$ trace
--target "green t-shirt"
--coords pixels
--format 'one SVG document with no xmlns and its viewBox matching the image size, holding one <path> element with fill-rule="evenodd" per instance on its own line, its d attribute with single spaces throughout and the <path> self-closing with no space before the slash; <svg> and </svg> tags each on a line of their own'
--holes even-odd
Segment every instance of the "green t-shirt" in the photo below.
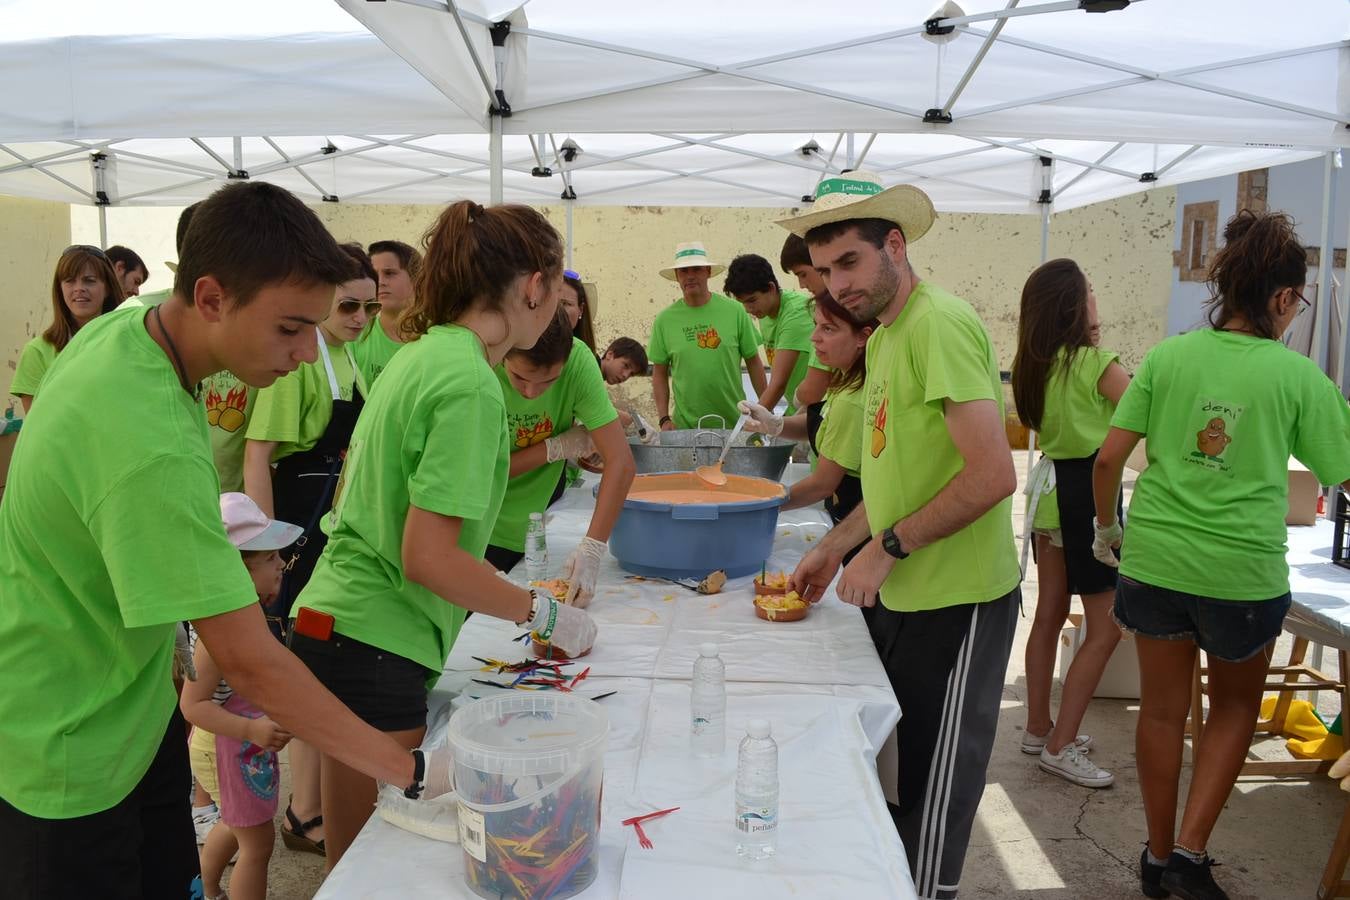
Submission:
<svg viewBox="0 0 1350 900">
<path fill-rule="evenodd" d="M 795 414 L 794 396 L 796 389 L 805 376 L 813 353 L 811 338 L 814 327 L 811 310 L 812 300 L 810 293 L 795 291 L 783 291 L 780 295 L 780 308 L 776 317 L 765 316 L 758 321 L 765 345 L 767 361 L 772 365 L 776 351 L 781 350 L 797 351 L 798 355 L 784 393 L 787 406 L 786 415 Z"/>
<path fill-rule="evenodd" d="M 1116 406 L 1097 391 L 1097 384 L 1109 365 L 1118 360 L 1120 354 L 1085 346 L 1075 353 L 1072 366 L 1065 369 L 1066 348 L 1061 348 L 1049 373 L 1041 425 L 1037 441 L 1043 453 L 1051 459 L 1079 459 L 1091 456 L 1104 442 Z M 1033 525 L 1036 530 L 1049 531 L 1060 527 L 1056 492 L 1053 488 L 1038 499 Z"/>
<path fill-rule="evenodd" d="M 246 435 L 248 440 L 277 442 L 272 461 L 311 449 L 323 434 L 332 418 L 333 394 L 321 353 L 314 362 L 301 364 L 296 370 L 258 391 L 253 410 L 249 416 Z M 353 384 L 367 397 L 366 383 L 354 365 L 349 345 L 327 348 L 338 386 L 340 399 L 349 400 L 353 399 Z"/>
<path fill-rule="evenodd" d="M 366 385 L 373 386 L 379 374 L 385 369 L 392 357 L 405 345 L 390 338 L 377 315 L 368 325 L 361 335 L 352 345 L 354 357 Z"/>
<path fill-rule="evenodd" d="M 36 397 L 44 376 L 55 360 L 57 355 L 55 347 L 41 335 L 27 342 L 23 348 L 9 391 L 12 395 Z"/>
<path fill-rule="evenodd" d="M 160 305 L 172 296 L 172 287 L 158 291 L 150 292 L 126 298 L 116 309 L 153 307 Z"/>
<path fill-rule="evenodd" d="M 996 358 L 984 326 L 969 303 L 923 281 L 914 290 L 897 320 L 873 333 L 867 345 L 861 478 L 871 533 L 876 534 L 926 505 L 965 465 L 945 426 L 944 401 L 994 400 L 1002 413 L 1002 387 Z M 881 589 L 882 602 L 892 610 L 919 611 L 994 600 L 1013 590 L 1021 578 L 1012 536 L 1010 499 L 1004 499 L 970 525 L 898 561 Z"/>
<path fill-rule="evenodd" d="M 41 398 L 21 430 L 0 511 L 0 715 L 0 797 L 28 815 L 57 820 L 105 811 L 125 799 L 150 767 L 177 701 L 170 674 L 177 622 L 213 616 L 258 603 L 257 593 L 236 549 L 228 542 L 220 516 L 217 481 L 201 407 L 181 386 L 172 362 L 147 334 L 141 311 L 106 315 L 84 327 L 48 373 Z"/>
<path fill-rule="evenodd" d="M 347 454 L 334 511 L 327 519 L 328 544 L 296 604 L 331 613 L 338 632 L 420 663 L 438 678 L 465 617 L 465 611 L 405 577 L 402 560 L 403 533 L 410 506 L 463 520 L 458 546 L 481 560 L 504 495 L 509 469 L 509 451 L 501 386 L 475 333 L 456 325 L 441 325 L 404 347 L 381 376 L 382 387 L 364 405 Z"/>
<path fill-rule="evenodd" d="M 222 371 L 206 378 L 202 383 L 203 397 L 213 456 L 219 477 L 222 492 L 243 492 L 243 460 L 247 429 L 258 392 L 237 378 L 232 372 Z"/>
<path fill-rule="evenodd" d="M 831 390 L 827 393 L 822 411 L 822 419 L 817 436 L 819 455 L 836 463 L 850 475 L 857 477 L 860 473 L 863 439 L 863 388 L 839 391 Z"/>
<path fill-rule="evenodd" d="M 723 417 L 727 428 L 732 428 L 740 414 L 736 404 L 745 398 L 741 372 L 741 361 L 756 356 L 760 337 L 749 315 L 740 303 L 714 292 L 706 305 L 691 308 L 681 298 L 659 313 L 653 325 L 649 356 L 654 365 L 669 365 L 673 392 L 673 418 L 678 429 L 694 429 L 700 416 L 716 414 Z"/>
<path fill-rule="evenodd" d="M 1350 407 L 1332 382 L 1311 361 L 1276 341 L 1206 328 L 1167 339 L 1150 351 L 1120 402 L 1112 426 L 1146 435 L 1147 468 L 1140 474 L 1130 504 L 1120 570 L 1125 575 L 1145 583 L 1201 596 L 1230 600 L 1265 600 L 1289 590 L 1286 558 L 1287 470 L 1291 454 L 1316 474 L 1322 484 L 1336 484 L 1350 478 Z"/>
<path fill-rule="evenodd" d="M 506 427 L 512 453 L 526 449 L 568 429 L 577 421 L 592 431 L 616 420 L 617 413 L 608 396 L 600 369 L 587 345 L 574 337 L 572 350 L 559 378 L 540 396 L 531 400 L 523 397 L 513 388 L 503 365 L 496 368 L 506 410 Z M 561 475 L 565 462 L 560 460 L 519 475 L 509 480 L 490 541 L 491 545 L 522 552 L 530 513 L 544 511 Z"/>
</svg>

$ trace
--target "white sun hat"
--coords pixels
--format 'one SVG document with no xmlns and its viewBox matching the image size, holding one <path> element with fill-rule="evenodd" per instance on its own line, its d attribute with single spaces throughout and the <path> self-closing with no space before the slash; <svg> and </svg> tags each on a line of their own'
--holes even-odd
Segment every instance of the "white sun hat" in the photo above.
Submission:
<svg viewBox="0 0 1350 900">
<path fill-rule="evenodd" d="M 808 231 L 820 225 L 856 219 L 874 218 L 897 223 L 907 242 L 916 241 L 929 231 L 936 215 L 931 200 L 923 191 L 911 185 L 899 185 L 889 188 L 883 186 L 879 176 L 870 172 L 859 170 L 824 179 L 817 188 L 814 201 L 807 212 L 776 222 L 792 233 L 804 237 Z"/>
<path fill-rule="evenodd" d="M 725 266 L 712 262 L 704 245 L 700 242 L 679 243 L 675 250 L 675 257 L 674 266 L 660 270 L 660 275 L 668 280 L 675 281 L 677 269 L 697 267 L 710 267 L 710 277 L 725 271 Z"/>
<path fill-rule="evenodd" d="M 221 493 L 220 500 L 221 514 L 229 540 L 238 550 L 249 551 L 279 550 L 294 543 L 303 533 L 303 527 L 269 518 L 253 500 L 245 494 L 236 492 Z"/>
</svg>

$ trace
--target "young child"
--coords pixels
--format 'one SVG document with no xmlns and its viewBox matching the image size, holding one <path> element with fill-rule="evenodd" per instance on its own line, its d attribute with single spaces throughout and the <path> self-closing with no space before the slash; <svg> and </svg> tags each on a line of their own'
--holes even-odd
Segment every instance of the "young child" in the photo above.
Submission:
<svg viewBox="0 0 1350 900">
<path fill-rule="evenodd" d="M 292 736 L 229 688 L 205 644 L 198 641 L 193 656 L 198 680 L 186 682 L 181 699 L 182 715 L 194 726 L 192 768 L 198 779 L 220 806 L 220 825 L 211 829 L 201 853 L 202 886 L 206 900 L 227 896 L 220 884 L 222 872 L 237 850 L 239 855 L 229 884 L 235 900 L 263 900 L 266 894 L 267 869 L 274 843 L 274 819 L 278 806 L 279 774 L 277 754 L 290 740 Z M 269 519 L 251 498 L 241 493 L 224 493 L 219 502 L 228 538 L 240 551 L 264 607 L 273 600 L 280 586 L 285 563 L 278 551 L 296 541 L 303 528 Z M 214 733 L 214 752 L 204 751 L 195 741 L 198 730 Z"/>
</svg>

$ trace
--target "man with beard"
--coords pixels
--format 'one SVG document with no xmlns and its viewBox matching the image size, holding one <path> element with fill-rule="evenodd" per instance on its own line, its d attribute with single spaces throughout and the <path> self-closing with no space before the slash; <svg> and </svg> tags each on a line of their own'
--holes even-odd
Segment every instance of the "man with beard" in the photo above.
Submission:
<svg viewBox="0 0 1350 900">
<path fill-rule="evenodd" d="M 863 540 L 868 543 L 844 569 L 836 590 L 843 601 L 866 608 L 882 601 L 870 628 L 903 713 L 897 732 L 899 747 L 898 807 L 892 809 L 920 898 L 954 898 L 997 727 L 1003 681 L 1020 603 L 1020 573 L 1013 544 L 1010 498 L 1017 480 L 1004 430 L 1000 377 L 991 341 L 970 304 L 918 278 L 907 257 L 908 244 L 926 234 L 936 216 L 928 196 L 909 185 L 884 190 L 875 175 L 858 171 L 822 181 L 811 212 L 779 223 L 806 239 L 814 266 L 832 294 L 857 321 L 881 320 L 867 347 L 861 475 L 864 502 L 805 556 L 792 577 L 793 587 L 809 600 L 819 599 L 838 571 L 844 554 Z"/>
</svg>

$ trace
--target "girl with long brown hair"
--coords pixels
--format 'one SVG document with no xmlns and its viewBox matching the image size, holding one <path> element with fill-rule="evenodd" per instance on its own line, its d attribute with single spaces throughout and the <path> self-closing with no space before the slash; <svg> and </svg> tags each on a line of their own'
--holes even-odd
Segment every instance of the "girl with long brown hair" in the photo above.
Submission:
<svg viewBox="0 0 1350 900">
<path fill-rule="evenodd" d="M 81 327 L 100 315 L 116 308 L 124 298 L 122 287 L 108 258 L 100 248 L 86 245 L 75 245 L 66 249 L 58 260 L 53 277 L 51 295 L 53 321 L 42 334 L 32 339 L 24 346 L 9 392 L 20 399 L 26 412 L 30 409 L 47 370 Z"/>
<path fill-rule="evenodd" d="M 1116 571 L 1095 559 L 1092 552 L 1092 466 L 1116 405 L 1130 380 L 1114 352 L 1098 349 L 1099 325 L 1095 295 L 1084 273 L 1072 259 L 1055 259 L 1038 267 L 1023 288 L 1012 381 L 1019 418 L 1037 433 L 1043 455 L 1029 481 L 1028 523 L 1035 535 L 1039 591 L 1034 624 L 1026 647 L 1027 721 L 1021 740 L 1022 752 L 1038 756 L 1040 769 L 1086 787 L 1102 788 L 1112 784 L 1113 776 L 1089 760 L 1090 738 L 1077 732 L 1095 688 L 1121 635 L 1109 615 L 1116 582 Z M 1066 621 L 1073 593 L 1081 596 L 1086 616 L 1086 636 L 1065 678 L 1057 721 L 1050 716 L 1050 685 L 1060 631 Z"/>
<path fill-rule="evenodd" d="M 353 432 L 333 510 L 325 523 L 330 540 L 295 608 L 290 645 L 318 679 L 365 721 L 413 749 L 425 733 L 428 687 L 440 673 L 468 610 L 505 619 L 541 633 L 569 657 L 590 650 L 597 629 L 587 612 L 500 579 L 482 559 L 507 486 L 510 450 L 502 391 L 494 368 L 511 350 L 532 347 L 554 317 L 562 282 L 562 244 L 555 230 L 537 210 L 515 205 L 488 207 L 464 200 L 447 207 L 429 231 L 413 302 L 398 323 L 409 340 L 382 372 Z M 326 755 L 320 769 L 327 863 L 335 866 L 375 807 L 376 781 Z"/>
<path fill-rule="evenodd" d="M 1288 216 L 1242 211 L 1226 224 L 1224 247 L 1215 256 L 1209 274 L 1211 327 L 1169 338 L 1149 352 L 1121 400 L 1095 466 L 1097 558 L 1113 563 L 1112 547 L 1121 546 L 1114 618 L 1134 635 L 1142 682 L 1135 755 L 1149 838 L 1140 860 L 1142 889 L 1146 896 L 1221 899 L 1228 896 L 1213 880 L 1207 842 L 1244 762 L 1256 722 L 1273 647 L 1291 602 L 1286 554 L 1289 456 L 1299 459 L 1326 485 L 1350 480 L 1350 410 L 1339 388 L 1311 360 L 1286 348 L 1279 339 L 1303 308 L 1308 258 Z M 1207 653 L 1209 715 L 1195 758 L 1179 830 L 1176 826 L 1180 771 L 1193 672 L 1199 649 Z M 1126 457 L 1145 435 L 1148 464 L 1133 490 L 1124 545 L 1116 502 Z"/>
</svg>

